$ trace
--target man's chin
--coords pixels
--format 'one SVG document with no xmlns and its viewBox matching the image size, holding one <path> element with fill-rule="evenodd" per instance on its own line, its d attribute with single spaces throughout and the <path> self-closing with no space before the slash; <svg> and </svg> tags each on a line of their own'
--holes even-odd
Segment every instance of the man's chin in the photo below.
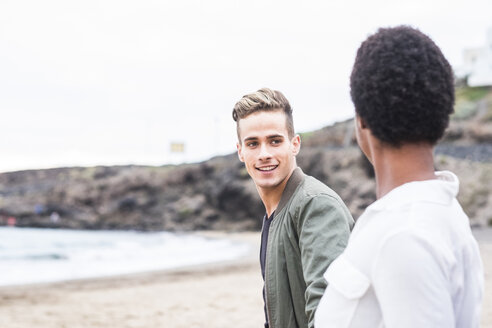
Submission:
<svg viewBox="0 0 492 328">
<path fill-rule="evenodd" d="M 274 189 L 279 185 L 278 181 L 272 181 L 274 180 L 268 181 L 262 180 L 258 180 L 256 181 L 255 182 L 256 186 L 259 188 L 267 190 L 270 189 Z"/>
</svg>

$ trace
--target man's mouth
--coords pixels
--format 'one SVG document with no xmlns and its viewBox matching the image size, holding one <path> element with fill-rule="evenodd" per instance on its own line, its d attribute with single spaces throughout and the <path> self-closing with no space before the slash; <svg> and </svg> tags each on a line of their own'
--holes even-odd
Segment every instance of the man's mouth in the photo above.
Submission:
<svg viewBox="0 0 492 328">
<path fill-rule="evenodd" d="M 258 170 L 265 172 L 271 171 L 275 169 L 279 165 L 270 165 L 272 166 L 257 167 L 257 171 Z"/>
</svg>

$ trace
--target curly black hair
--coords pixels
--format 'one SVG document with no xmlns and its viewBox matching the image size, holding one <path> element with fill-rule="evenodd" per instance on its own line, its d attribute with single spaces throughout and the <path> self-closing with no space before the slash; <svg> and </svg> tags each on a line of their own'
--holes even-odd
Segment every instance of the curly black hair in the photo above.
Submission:
<svg viewBox="0 0 492 328">
<path fill-rule="evenodd" d="M 453 112 L 454 98 L 454 76 L 451 68 L 438 46 L 427 36 L 418 30 L 408 26 L 398 26 L 391 28 L 382 28 L 365 40 L 358 49 L 355 62 L 350 79 L 351 96 L 356 112 L 366 123 L 374 136 L 380 140 L 392 146 L 398 147 L 406 143 L 426 142 L 434 144 L 441 138 L 449 122 L 449 115 Z"/>
</svg>

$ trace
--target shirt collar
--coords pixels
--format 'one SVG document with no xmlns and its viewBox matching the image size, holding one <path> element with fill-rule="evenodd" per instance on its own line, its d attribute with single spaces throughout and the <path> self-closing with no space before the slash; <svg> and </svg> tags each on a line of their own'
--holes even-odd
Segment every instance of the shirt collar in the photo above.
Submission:
<svg viewBox="0 0 492 328">
<path fill-rule="evenodd" d="M 439 171 L 435 173 L 437 179 L 409 182 L 395 188 L 378 200 L 369 206 L 366 210 L 374 210 L 378 211 L 385 210 L 389 210 L 410 203 L 422 201 L 442 204 L 446 205 L 451 203 L 458 193 L 459 187 L 459 181 L 454 173 L 447 171 Z"/>
</svg>

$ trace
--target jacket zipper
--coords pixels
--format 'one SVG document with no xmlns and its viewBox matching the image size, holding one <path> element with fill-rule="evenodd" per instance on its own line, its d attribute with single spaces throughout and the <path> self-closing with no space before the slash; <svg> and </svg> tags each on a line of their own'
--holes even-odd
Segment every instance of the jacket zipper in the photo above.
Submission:
<svg viewBox="0 0 492 328">
<path fill-rule="evenodd" d="M 271 318 L 268 299 L 268 286 L 267 282 L 268 282 L 267 276 L 268 272 L 267 268 L 268 269 L 269 249 L 271 246 L 270 239 L 271 235 L 270 230 L 271 230 L 273 225 L 273 221 L 272 221 L 269 228 L 267 242 L 267 246 L 265 260 L 265 295 L 266 311 L 269 328 L 274 328 Z"/>
</svg>

